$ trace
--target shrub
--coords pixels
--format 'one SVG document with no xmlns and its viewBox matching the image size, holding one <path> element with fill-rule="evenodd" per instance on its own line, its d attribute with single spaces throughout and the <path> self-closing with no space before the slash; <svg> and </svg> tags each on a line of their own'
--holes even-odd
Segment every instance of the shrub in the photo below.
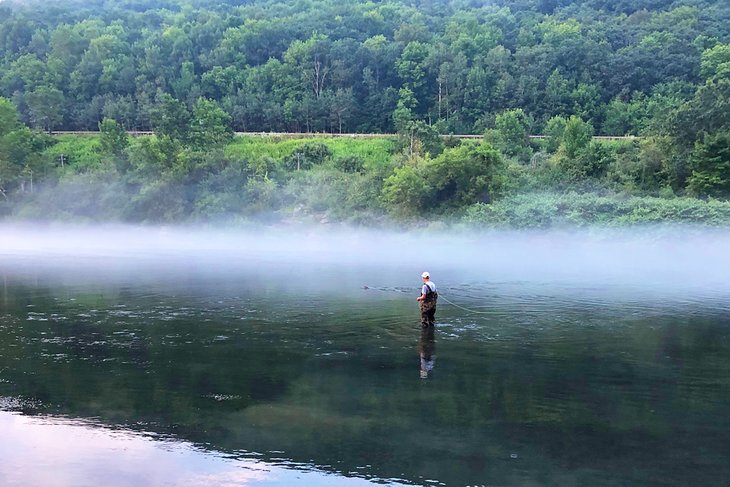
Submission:
<svg viewBox="0 0 730 487">
<path fill-rule="evenodd" d="M 470 225 L 497 227 L 528 228 L 604 225 L 620 226 L 653 223 L 686 223 L 718 226 L 730 224 L 730 203 L 713 200 L 705 201 L 689 198 L 626 197 L 619 195 L 605 195 L 570 193 L 565 194 L 549 193 L 525 193 L 507 197 L 493 204 L 475 204 L 465 210 L 462 221 Z"/>
<path fill-rule="evenodd" d="M 362 172 L 364 168 L 364 160 L 362 157 L 355 155 L 350 155 L 346 156 L 341 156 L 334 159 L 333 164 L 335 168 L 347 173 L 353 173 Z"/>
<path fill-rule="evenodd" d="M 415 166 L 407 165 L 395 169 L 394 173 L 385 180 L 382 192 L 383 201 L 390 212 L 399 216 L 413 216 L 417 214 L 424 208 L 428 195 L 428 186 L 425 179 L 419 170 Z"/>
<path fill-rule="evenodd" d="M 487 202 L 502 194 L 505 186 L 506 166 L 498 151 L 485 141 L 478 145 L 464 144 L 456 148 L 447 149 L 438 157 L 427 162 L 424 167 L 426 179 L 429 187 L 433 189 L 433 198 L 432 205 L 461 206 L 480 202 Z"/>
<path fill-rule="evenodd" d="M 321 164 L 333 154 L 326 144 L 318 142 L 310 142 L 302 145 L 295 149 L 287 160 L 286 165 L 287 169 L 292 170 L 304 170 L 312 168 L 313 166 Z"/>
</svg>

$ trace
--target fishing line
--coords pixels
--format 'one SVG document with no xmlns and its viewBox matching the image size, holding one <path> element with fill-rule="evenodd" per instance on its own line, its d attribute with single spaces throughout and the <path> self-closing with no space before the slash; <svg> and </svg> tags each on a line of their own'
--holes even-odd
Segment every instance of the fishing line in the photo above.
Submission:
<svg viewBox="0 0 730 487">
<path fill-rule="evenodd" d="M 438 293 L 438 297 L 447 303 L 458 308 L 471 313 L 480 314 L 489 314 L 493 311 L 481 311 L 467 308 L 455 303 L 444 297 L 442 293 Z M 397 292 L 402 293 L 409 292 L 410 290 L 394 288 L 385 288 L 379 287 L 363 286 L 363 289 L 368 290 L 375 290 L 383 292 Z"/>
<path fill-rule="evenodd" d="M 471 313 L 482 314 L 489 314 L 492 312 L 490 311 L 480 311 L 467 308 L 464 307 L 452 302 L 446 298 L 440 293 L 438 295 L 439 298 L 444 300 L 445 302 L 463 310 Z"/>
</svg>

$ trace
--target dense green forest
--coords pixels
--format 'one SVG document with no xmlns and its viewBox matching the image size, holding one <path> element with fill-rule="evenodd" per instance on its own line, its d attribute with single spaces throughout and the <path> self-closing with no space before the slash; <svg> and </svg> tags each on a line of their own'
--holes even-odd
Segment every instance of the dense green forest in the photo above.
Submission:
<svg viewBox="0 0 730 487">
<path fill-rule="evenodd" d="M 0 213 L 16 217 L 79 218 L 152 221 L 310 217 L 326 221 L 429 220 L 448 217 L 468 222 L 517 226 L 652 221 L 730 222 L 730 87 L 730 3 L 705 0 L 462 0 L 338 2 L 334 0 L 246 1 L 161 0 L 30 2 L 0 2 Z M 233 131 L 259 131 L 397 133 L 397 137 L 345 140 L 322 138 L 252 140 L 233 137 Z M 100 137 L 49 137 L 49 130 L 101 130 Z M 636 135 L 633 141 L 601 142 L 592 135 Z M 447 134 L 484 134 L 482 141 L 460 141 Z M 124 130 L 154 130 L 156 136 L 129 138 Z"/>
</svg>

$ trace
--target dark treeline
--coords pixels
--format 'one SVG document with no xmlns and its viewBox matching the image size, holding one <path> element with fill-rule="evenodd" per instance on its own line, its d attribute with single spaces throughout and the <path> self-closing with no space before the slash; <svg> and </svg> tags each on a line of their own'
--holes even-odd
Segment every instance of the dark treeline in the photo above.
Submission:
<svg viewBox="0 0 730 487">
<path fill-rule="evenodd" d="M 490 224 L 550 224 L 556 222 L 600 222 L 603 213 L 628 221 L 673 219 L 695 221 L 728 222 L 730 202 L 711 207 L 674 196 L 724 199 L 730 195 L 730 3 L 704 0 L 582 0 L 368 2 L 304 1 L 77 1 L 46 4 L 32 1 L 0 5 L 0 213 L 50 216 L 60 208 L 67 218 L 96 214 L 99 218 L 175 221 L 224 215 L 245 219 L 260 212 L 306 213 L 358 220 L 384 214 L 407 219 L 447 215 Z M 400 140 L 338 152 L 335 142 L 304 142 L 283 152 L 275 140 L 249 153 L 236 152 L 232 131 L 397 132 Z M 100 139 L 60 144 L 41 133 L 53 129 L 101 129 Z M 643 136 L 631 144 L 607 144 L 590 140 L 596 134 Z M 478 133 L 486 136 L 480 143 L 460 142 L 439 137 L 450 133 Z M 124 129 L 154 129 L 156 136 L 129 141 Z M 542 142 L 528 139 L 531 132 L 549 136 Z"/>
<path fill-rule="evenodd" d="M 425 121 L 442 133 L 480 133 L 493 126 L 497 113 L 520 107 L 530 118 L 534 133 L 542 132 L 551 117 L 577 115 L 593 126 L 597 134 L 641 134 L 660 111 L 689 99 L 705 80 L 728 73 L 718 68 L 727 61 L 730 38 L 730 7 L 727 2 L 704 0 L 548 0 L 339 2 L 334 0 L 282 1 L 217 1 L 169 0 L 38 2 L 31 1 L 0 6 L 0 95 L 13 100 L 27 123 L 43 129 L 95 129 L 104 116 L 115 119 L 128 129 L 152 129 L 154 108 L 165 93 L 191 107 L 201 96 L 216 101 L 230 115 L 232 129 L 246 131 L 392 132 L 408 117 Z"/>
</svg>

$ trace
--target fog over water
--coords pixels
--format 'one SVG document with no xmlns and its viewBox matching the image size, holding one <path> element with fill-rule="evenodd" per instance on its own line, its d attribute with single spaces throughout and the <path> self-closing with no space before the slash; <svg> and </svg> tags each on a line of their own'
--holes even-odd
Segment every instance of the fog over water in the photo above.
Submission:
<svg viewBox="0 0 730 487">
<path fill-rule="evenodd" d="M 581 283 L 620 288 L 642 289 L 653 292 L 690 292 L 695 289 L 722 294 L 730 291 L 730 231 L 689 228 L 655 230 L 495 231 L 479 233 L 453 233 L 424 231 L 395 233 L 358 229 L 327 228 L 244 230 L 204 229 L 173 227 L 106 226 L 101 227 L 10 225 L 0 225 L 0 255 L 3 267 L 38 267 L 61 270 L 67 277 L 93 269 L 106 278 L 157 269 L 195 268 L 196 272 L 222 274 L 244 270 L 291 273 L 311 286 L 327 287 L 328 276 L 355 273 L 368 278 L 360 283 L 372 287 L 413 285 L 424 268 L 451 285 L 464 285 L 471 282 L 524 281 L 556 285 Z"/>
</svg>

